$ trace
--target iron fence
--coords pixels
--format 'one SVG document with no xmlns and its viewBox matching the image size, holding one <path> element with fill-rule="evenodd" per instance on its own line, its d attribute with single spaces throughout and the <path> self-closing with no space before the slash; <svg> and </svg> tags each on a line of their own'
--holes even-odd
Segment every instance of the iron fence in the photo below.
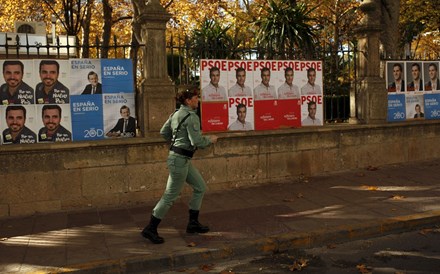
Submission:
<svg viewBox="0 0 440 274">
<path fill-rule="evenodd" d="M 356 67 L 357 56 L 356 45 L 352 45 L 348 43 L 344 46 L 336 49 L 331 47 L 331 45 L 326 45 L 319 47 L 312 53 L 307 53 L 297 50 L 293 50 L 289 52 L 278 52 L 257 47 L 255 48 L 237 48 L 230 50 L 219 48 L 196 48 L 192 46 L 187 37 L 174 39 L 172 36 L 170 41 L 167 45 L 168 73 L 170 77 L 176 85 L 176 90 L 185 89 L 189 87 L 197 87 L 200 83 L 200 65 L 198 60 L 205 58 L 220 59 L 259 60 L 265 59 L 280 60 L 319 60 L 323 62 L 324 72 L 323 71 L 324 113 L 326 123 L 348 122 L 350 111 L 350 91 L 351 83 L 356 80 L 357 74 L 357 65 Z"/>
<path fill-rule="evenodd" d="M 350 88 L 352 81 L 356 80 L 357 74 L 356 63 L 357 53 L 355 45 L 351 46 L 348 42 L 346 46 L 334 49 L 329 45 L 325 45 L 316 49 L 312 54 L 296 50 L 288 52 L 278 52 L 261 48 L 236 48 L 232 50 L 209 48 L 195 48 L 191 46 L 187 37 L 183 39 L 175 39 L 171 37 L 170 41 L 166 46 L 168 57 L 168 73 L 177 90 L 199 85 L 199 59 L 212 57 L 220 59 L 257 60 L 267 59 L 280 60 L 319 60 L 323 62 L 324 117 L 327 123 L 348 122 L 350 111 Z M 120 44 L 114 36 L 112 43 L 108 46 L 103 46 L 98 39 L 91 45 L 80 45 L 74 36 L 59 36 L 51 40 L 44 35 L 44 39 L 31 34 L 22 34 L 0 33 L 0 58 L 5 59 L 51 58 L 56 59 L 81 58 L 128 58 L 133 60 L 133 68 L 136 73 L 136 83 L 140 83 L 142 76 L 142 44 Z"/>
</svg>

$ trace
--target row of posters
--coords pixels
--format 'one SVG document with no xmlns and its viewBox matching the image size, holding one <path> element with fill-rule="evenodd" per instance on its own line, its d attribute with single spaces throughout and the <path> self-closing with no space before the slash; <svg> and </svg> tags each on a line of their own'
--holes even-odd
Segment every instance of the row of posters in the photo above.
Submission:
<svg viewBox="0 0 440 274">
<path fill-rule="evenodd" d="M 391 122 L 396 121 L 402 121 L 414 119 L 440 119 L 440 83 L 438 73 L 439 61 L 413 61 L 390 61 L 386 63 L 386 80 L 388 96 L 388 111 L 387 120 Z"/>
<path fill-rule="evenodd" d="M 122 59 L 79 59 L 57 60 L 52 59 L 0 60 L 3 76 L 0 80 L 0 128 L 2 132 L 0 139 L 0 144 L 20 144 L 46 142 L 65 142 L 111 138 L 132 137 L 136 136 L 135 102 L 132 60 Z"/>
<path fill-rule="evenodd" d="M 267 130 L 305 126 L 323 126 L 323 69 L 321 61 L 271 60 L 255 60 L 251 61 L 207 59 L 203 59 L 200 64 L 201 72 L 201 90 L 202 102 L 201 107 L 203 131 Z"/>
</svg>

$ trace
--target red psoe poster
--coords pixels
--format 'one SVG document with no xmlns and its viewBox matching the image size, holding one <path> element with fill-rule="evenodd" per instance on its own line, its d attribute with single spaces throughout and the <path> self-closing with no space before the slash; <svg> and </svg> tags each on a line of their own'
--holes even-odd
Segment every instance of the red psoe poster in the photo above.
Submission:
<svg viewBox="0 0 440 274">
<path fill-rule="evenodd" d="M 255 105 L 254 112 L 255 130 L 271 130 L 279 128 L 279 117 L 278 104 L 279 100 L 261 100 L 259 101 L 255 101 L 254 104 Z"/>
<path fill-rule="evenodd" d="M 228 111 L 227 102 L 205 102 L 201 108 L 202 124 L 202 130 L 206 132 L 209 131 L 223 131 L 227 130 L 228 124 Z"/>
<path fill-rule="evenodd" d="M 280 116 L 279 119 L 279 127 L 282 128 L 291 128 L 300 127 L 301 125 L 301 104 L 299 99 L 288 99 L 284 100 L 278 100 L 278 107 Z"/>
</svg>

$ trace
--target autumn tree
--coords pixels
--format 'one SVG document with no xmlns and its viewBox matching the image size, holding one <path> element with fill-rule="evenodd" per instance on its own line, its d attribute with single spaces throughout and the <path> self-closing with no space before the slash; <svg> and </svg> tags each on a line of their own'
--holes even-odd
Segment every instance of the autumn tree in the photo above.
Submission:
<svg viewBox="0 0 440 274">
<path fill-rule="evenodd" d="M 17 0 L 13 1 L 7 0 L 0 0 L 0 32 L 13 32 L 14 28 L 14 23 L 17 21 L 25 21 L 29 20 L 38 21 L 44 21 L 45 17 L 45 13 L 42 4 L 38 5 L 36 0 Z"/>
<path fill-rule="evenodd" d="M 425 0 L 421 1 L 409 0 L 404 0 L 399 2 L 401 6 L 400 13 L 400 20 L 399 27 L 401 36 L 399 40 L 399 45 L 402 47 L 407 45 L 409 58 L 428 57 L 431 52 L 436 55 L 430 57 L 439 58 L 440 48 L 439 36 L 440 26 L 440 17 L 439 2 Z"/>
</svg>

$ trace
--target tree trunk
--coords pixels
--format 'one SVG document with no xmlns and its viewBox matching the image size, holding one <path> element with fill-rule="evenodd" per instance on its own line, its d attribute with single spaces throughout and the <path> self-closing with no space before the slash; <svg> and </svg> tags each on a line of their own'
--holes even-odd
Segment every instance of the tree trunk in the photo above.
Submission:
<svg viewBox="0 0 440 274">
<path fill-rule="evenodd" d="M 82 21 L 83 34 L 82 49 L 82 58 L 88 58 L 90 55 L 90 48 L 89 50 L 90 42 L 90 31 L 91 11 L 93 0 L 87 0 L 87 3 L 85 20 Z"/>
<path fill-rule="evenodd" d="M 400 0 L 377 0 L 381 2 L 382 22 L 383 30 L 380 37 L 383 47 L 385 58 L 397 59 L 397 58 L 401 57 L 401 49 L 399 46 L 400 37 L 399 32 L 399 20 L 400 4 Z"/>
<path fill-rule="evenodd" d="M 102 39 L 101 56 L 101 58 L 107 58 L 108 56 L 109 47 L 111 35 L 112 21 L 112 8 L 109 2 L 109 0 L 104 0 L 102 1 L 103 5 L 103 11 L 104 23 Z"/>
</svg>

